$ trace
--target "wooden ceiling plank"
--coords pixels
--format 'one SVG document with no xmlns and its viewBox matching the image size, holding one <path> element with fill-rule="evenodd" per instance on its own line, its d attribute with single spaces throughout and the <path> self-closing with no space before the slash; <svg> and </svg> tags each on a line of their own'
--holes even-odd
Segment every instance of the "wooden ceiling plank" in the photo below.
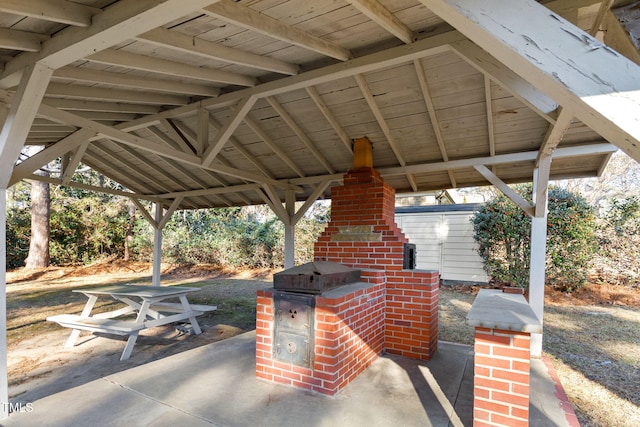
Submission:
<svg viewBox="0 0 640 427">
<path fill-rule="evenodd" d="M 281 40 L 324 55 L 343 61 L 348 60 L 351 56 L 349 50 L 294 27 L 286 25 L 264 14 L 229 0 L 222 0 L 214 4 L 204 8 L 204 12 L 209 15 L 234 24 L 260 33 L 276 39 Z"/>
<path fill-rule="evenodd" d="M 55 71 L 54 78 L 75 81 L 79 81 L 142 89 L 185 95 L 186 94 L 214 97 L 219 95 L 220 89 L 211 86 L 145 77 L 110 72 L 77 67 L 67 66 Z"/>
<path fill-rule="evenodd" d="M 294 75 L 299 73 L 299 66 L 272 58 L 225 46 L 221 44 L 208 41 L 197 37 L 193 37 L 163 28 L 156 28 L 137 37 L 138 40 L 160 46 L 166 47 L 171 49 L 225 62 L 262 70 L 288 75 Z"/>
<path fill-rule="evenodd" d="M 277 113 L 287 124 L 305 146 L 328 172 L 332 174 L 336 172 L 331 165 L 308 137 L 282 105 L 273 97 L 267 97 L 266 99 L 271 106 Z"/>
<path fill-rule="evenodd" d="M 92 111 L 113 112 L 142 114 L 157 114 L 161 109 L 157 106 L 117 102 L 106 102 L 56 98 L 51 98 L 47 100 L 47 104 L 53 107 L 66 110 L 77 111 Z"/>
<path fill-rule="evenodd" d="M 14 184 L 30 175 L 36 170 L 68 152 L 72 151 L 96 134 L 94 131 L 87 129 L 79 129 L 78 131 L 54 144 L 49 146 L 16 165 L 13 170 L 13 174 L 9 182 L 9 186 Z"/>
<path fill-rule="evenodd" d="M 405 43 L 409 44 L 415 41 L 415 36 L 410 28 L 407 26 L 384 6 L 376 0 L 347 0 L 349 3 L 370 19 L 390 33 Z"/>
<path fill-rule="evenodd" d="M 101 9 L 65 0 L 3 0 L 0 4 L 0 11 L 10 13 L 17 15 L 24 15 L 29 17 L 81 27 L 88 27 L 91 23 L 92 16 L 102 12 Z"/>
<path fill-rule="evenodd" d="M 202 157 L 203 157 L 203 165 L 209 165 L 211 164 L 240 124 L 241 124 L 245 117 L 257 101 L 257 97 L 252 96 L 241 99 L 239 103 L 235 106 L 231 115 L 216 135 L 216 136 Z"/>
<path fill-rule="evenodd" d="M 0 132 L 0 189 L 7 189 L 16 161 L 28 136 L 30 128 L 37 114 L 38 106 L 42 99 L 53 70 L 41 64 L 32 65 L 24 72 L 17 90 L 13 98 Z"/>
<path fill-rule="evenodd" d="M 0 87 L 12 87 L 17 83 L 17 79 L 24 68 L 32 64 L 40 63 L 54 70 L 60 68 L 86 56 L 131 38 L 140 33 L 148 31 L 210 4 L 216 0 L 120 0 L 92 17 L 91 25 L 87 28 L 75 27 L 69 27 L 61 31 L 49 40 L 43 43 L 41 51 L 19 54 L 15 59 L 6 64 L 5 69 L 0 76 Z"/>
<path fill-rule="evenodd" d="M 0 49 L 17 50 L 27 52 L 36 52 L 40 51 L 42 42 L 50 38 L 49 36 L 30 32 L 11 29 L 0 28 Z"/>
<path fill-rule="evenodd" d="M 489 76 L 498 84 L 521 101 L 533 109 L 538 114 L 550 123 L 555 123 L 556 109 L 557 111 L 558 103 L 540 91 L 530 83 L 522 78 L 482 49 L 470 41 L 466 40 L 450 44 L 452 48 L 462 58 L 479 71 Z"/>
<path fill-rule="evenodd" d="M 550 125 L 544 138 L 539 150 L 539 154 L 536 160 L 536 167 L 540 164 L 543 158 L 549 157 L 561 142 L 564 135 L 571 125 L 571 123 L 573 116 L 567 109 L 561 108 L 555 125 Z"/>
<path fill-rule="evenodd" d="M 187 97 L 167 94 L 153 93 L 146 91 L 135 91 L 92 86 L 87 86 L 69 85 L 57 83 L 50 83 L 47 89 L 45 96 L 50 97 L 62 96 L 81 99 L 100 100 L 115 102 L 122 101 L 130 103 L 136 103 L 158 105 L 185 105 L 189 102 Z"/>
<path fill-rule="evenodd" d="M 305 175 L 303 171 L 292 161 L 286 153 L 275 144 L 272 140 L 263 130 L 257 122 L 248 115 L 244 118 L 245 122 L 252 130 L 274 153 L 293 171 L 301 177 Z"/>
<path fill-rule="evenodd" d="M 318 91 L 314 86 L 310 86 L 306 88 L 308 94 L 332 127 L 350 154 L 353 154 L 352 143 L 351 139 L 347 134 L 324 101 Z"/>
<path fill-rule="evenodd" d="M 554 99 L 565 108 L 569 108 L 576 118 L 608 140 L 614 143 L 634 159 L 640 161 L 640 67 L 533 0 L 523 0 L 516 2 L 505 0 L 479 3 L 472 0 L 420 0 L 431 10 L 456 28 L 515 72 Z"/>
<path fill-rule="evenodd" d="M 258 160 L 256 156 L 249 152 L 237 139 L 232 136 L 229 139 L 229 143 L 241 154 L 259 170 L 266 176 L 273 179 L 273 176 L 269 170 Z M 223 126 L 219 123 L 209 114 L 208 116 L 209 122 L 214 129 L 219 133 Z"/>
<path fill-rule="evenodd" d="M 86 57 L 88 61 L 97 63 L 134 69 L 152 73 L 163 74 L 179 77 L 200 80 L 209 82 L 244 86 L 246 87 L 255 86 L 256 82 L 255 78 L 236 73 L 195 66 L 165 59 L 131 53 L 122 50 L 106 49 L 102 51 Z"/>
<path fill-rule="evenodd" d="M 183 115 L 193 114 L 198 108 L 222 108 L 237 103 L 241 97 L 254 95 L 260 98 L 264 98 L 329 82 L 344 78 L 352 77 L 357 74 L 379 70 L 437 54 L 450 51 L 449 44 L 465 39 L 463 35 L 456 31 L 452 31 L 417 41 L 410 45 L 404 45 L 350 60 L 346 63 L 340 63 L 262 84 L 252 88 L 245 89 L 196 102 L 189 105 L 168 110 L 158 114 L 144 117 L 126 124 L 118 125 L 119 130 L 130 131 L 137 128 L 149 126 L 157 122 L 160 117 L 175 117 Z"/>
</svg>

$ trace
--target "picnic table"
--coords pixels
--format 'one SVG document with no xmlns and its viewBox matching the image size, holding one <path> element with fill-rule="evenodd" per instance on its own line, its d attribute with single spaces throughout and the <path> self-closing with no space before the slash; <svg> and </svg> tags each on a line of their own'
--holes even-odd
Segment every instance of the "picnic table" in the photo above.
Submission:
<svg viewBox="0 0 640 427">
<path fill-rule="evenodd" d="M 121 361 L 129 359 L 140 331 L 145 329 L 177 322 L 188 320 L 194 334 L 200 334 L 201 330 L 196 317 L 207 311 L 217 310 L 216 306 L 190 304 L 186 295 L 201 289 L 192 287 L 132 285 L 115 285 L 86 289 L 72 290 L 87 295 L 88 299 L 80 315 L 63 314 L 47 317 L 47 321 L 55 322 L 62 326 L 73 329 L 64 347 L 73 347 L 82 330 L 118 335 L 129 335 L 128 339 L 120 359 Z M 93 309 L 99 297 L 109 297 L 124 303 L 125 307 L 117 310 L 101 313 L 92 314 Z M 179 302 L 165 302 L 166 299 L 179 299 Z M 135 320 L 130 317 L 135 314 Z"/>
</svg>

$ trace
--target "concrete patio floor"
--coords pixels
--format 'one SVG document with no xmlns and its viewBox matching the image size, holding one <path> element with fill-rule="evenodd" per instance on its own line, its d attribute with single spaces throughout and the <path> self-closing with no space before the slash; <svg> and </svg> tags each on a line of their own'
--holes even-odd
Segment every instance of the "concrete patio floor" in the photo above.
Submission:
<svg viewBox="0 0 640 427">
<path fill-rule="evenodd" d="M 469 346 L 441 342 L 437 353 L 431 361 L 424 362 L 391 355 L 381 357 L 353 382 L 335 396 L 331 397 L 270 383 L 255 378 L 255 332 L 250 332 L 223 341 L 217 342 L 111 375 L 33 402 L 29 412 L 15 413 L 2 422 L 2 426 L 185 426 L 332 426 L 472 426 L 473 352 Z M 532 363 L 532 386 L 530 416 L 530 426 L 569 426 L 560 402 L 555 396 L 556 386 L 542 361 L 535 359 Z"/>
</svg>

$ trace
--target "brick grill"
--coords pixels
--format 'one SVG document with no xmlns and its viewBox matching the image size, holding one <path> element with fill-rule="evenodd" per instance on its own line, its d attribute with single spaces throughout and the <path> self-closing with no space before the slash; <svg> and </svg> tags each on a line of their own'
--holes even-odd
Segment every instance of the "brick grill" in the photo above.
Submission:
<svg viewBox="0 0 640 427">
<path fill-rule="evenodd" d="M 333 395 L 369 366 L 384 351 L 427 361 L 437 349 L 438 294 L 439 282 L 438 271 L 403 269 L 404 247 L 408 241 L 395 223 L 395 190 L 383 182 L 379 173 L 369 166 L 350 170 L 344 177 L 344 185 L 332 189 L 332 219 L 316 243 L 314 249 L 314 260 L 318 262 L 330 261 L 361 270 L 360 282 L 341 286 L 319 294 L 315 297 L 313 363 L 307 367 L 281 361 L 274 358 L 274 289 L 259 291 L 257 300 L 256 347 L 256 376 L 268 380 Z"/>
</svg>

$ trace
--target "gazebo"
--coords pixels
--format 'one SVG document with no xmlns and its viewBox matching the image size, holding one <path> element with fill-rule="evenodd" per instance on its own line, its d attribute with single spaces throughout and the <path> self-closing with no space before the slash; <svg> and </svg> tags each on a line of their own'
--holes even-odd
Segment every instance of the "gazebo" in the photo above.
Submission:
<svg viewBox="0 0 640 427">
<path fill-rule="evenodd" d="M 24 178 L 118 194 L 132 199 L 156 230 L 154 284 L 159 284 L 162 228 L 174 210 L 268 204 L 286 227 L 285 267 L 293 267 L 294 226 L 314 201 L 329 194 L 353 165 L 353 140 L 366 136 L 373 145 L 373 166 L 397 194 L 494 184 L 533 218 L 530 290 L 530 305 L 541 322 L 543 317 L 547 187 L 550 179 L 597 176 L 617 148 L 640 160 L 640 56 L 633 22 L 637 3 L 624 0 L 482 1 L 469 0 L 163 0 L 25 0 L 0 2 L 0 104 L 0 201 L 0 229 L 5 231 L 5 190 Z M 124 192 L 74 182 L 74 173 L 81 163 L 123 185 Z M 7 402 L 6 339 L 0 347 L 0 402 Z M 6 333 L 5 263 L 0 266 L 0 329 Z M 534 181 L 533 205 L 516 194 L 506 184 Z M 33 173 L 56 159 L 63 167 L 59 176 L 44 177 Z M 17 162 L 24 145 L 42 146 L 37 154 Z M 541 334 L 532 343 L 532 354 L 541 354 Z M 149 213 L 141 201 L 149 201 L 156 207 Z"/>
</svg>

